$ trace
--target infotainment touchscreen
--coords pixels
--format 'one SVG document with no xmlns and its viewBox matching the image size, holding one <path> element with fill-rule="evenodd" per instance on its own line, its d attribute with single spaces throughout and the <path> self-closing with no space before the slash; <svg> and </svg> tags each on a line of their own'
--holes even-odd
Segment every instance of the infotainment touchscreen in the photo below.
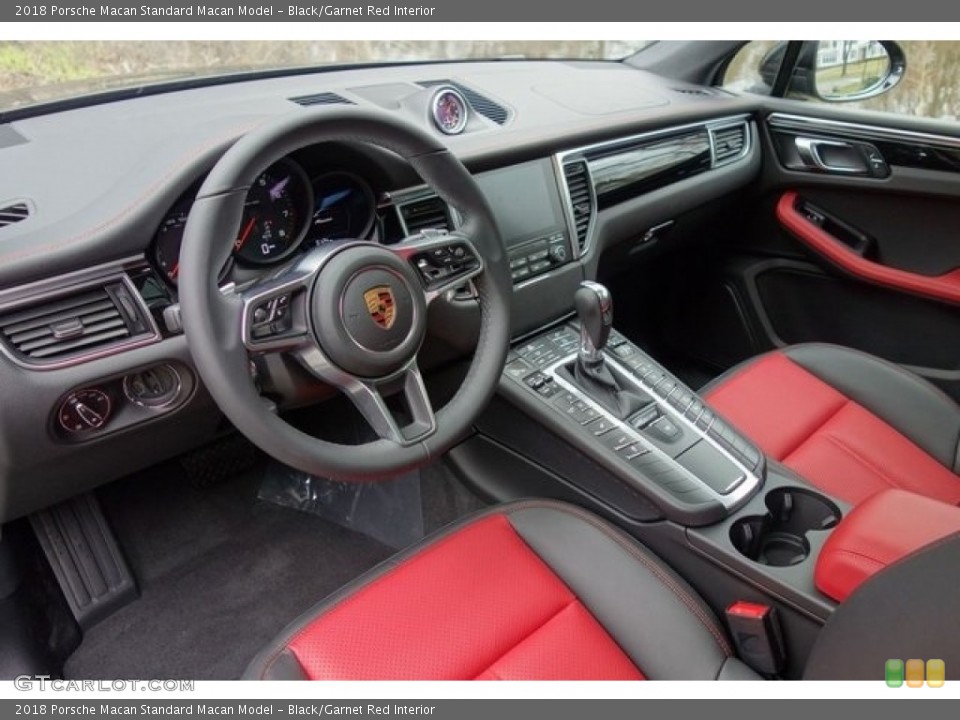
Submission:
<svg viewBox="0 0 960 720">
<path fill-rule="evenodd" d="M 557 180 L 550 160 L 542 159 L 476 175 L 478 184 L 492 206 L 509 256 L 512 275 L 515 282 L 520 282 L 548 272 L 572 260 L 572 251 Z"/>
<path fill-rule="evenodd" d="M 566 229 L 556 178 L 550 160 L 542 160 L 508 167 L 481 174 L 476 177 L 477 181 L 492 207 L 499 223 L 502 236 L 507 247 L 513 247 Z"/>
</svg>

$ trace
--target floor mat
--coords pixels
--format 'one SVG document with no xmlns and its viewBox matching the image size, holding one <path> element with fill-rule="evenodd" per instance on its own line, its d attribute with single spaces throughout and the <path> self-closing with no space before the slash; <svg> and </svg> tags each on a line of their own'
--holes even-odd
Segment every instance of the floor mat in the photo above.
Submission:
<svg viewBox="0 0 960 720">
<path fill-rule="evenodd" d="M 101 501 L 139 582 L 142 596 L 88 631 L 80 647 L 66 663 L 65 677 L 78 679 L 145 678 L 233 679 L 239 677 L 251 658 L 296 615 L 395 552 L 374 540 L 311 515 L 256 501 L 260 466 L 229 482 L 202 487 L 190 482 L 176 463 L 167 463 L 137 477 L 108 486 L 100 492 Z M 460 486 L 440 464 L 426 469 L 423 476 L 424 519 L 429 531 L 482 504 Z"/>
</svg>

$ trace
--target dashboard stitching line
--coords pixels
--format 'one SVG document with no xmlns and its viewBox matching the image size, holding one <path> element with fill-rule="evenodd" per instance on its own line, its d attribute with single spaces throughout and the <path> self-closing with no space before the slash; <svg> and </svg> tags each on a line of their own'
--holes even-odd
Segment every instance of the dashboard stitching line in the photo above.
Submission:
<svg viewBox="0 0 960 720">
<path fill-rule="evenodd" d="M 9 262 L 33 258 L 69 246 L 87 239 L 99 232 L 115 225 L 128 216 L 167 183 L 171 178 L 188 165 L 190 160 L 232 139 L 235 141 L 244 134 L 259 126 L 258 124 L 246 126 L 238 132 L 231 131 L 192 149 L 181 156 L 173 167 L 130 204 L 111 218 L 70 238 L 27 250 L 0 255 L 0 261 Z"/>
</svg>

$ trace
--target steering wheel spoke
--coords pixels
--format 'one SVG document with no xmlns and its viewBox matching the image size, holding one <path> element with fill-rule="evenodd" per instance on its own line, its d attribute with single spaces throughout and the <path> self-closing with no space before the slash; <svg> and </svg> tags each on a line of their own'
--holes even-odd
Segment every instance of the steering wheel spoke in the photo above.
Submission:
<svg viewBox="0 0 960 720">
<path fill-rule="evenodd" d="M 416 235 L 410 236 L 391 248 L 397 254 L 411 265 L 419 277 L 428 304 L 448 291 L 464 285 L 470 280 L 484 272 L 484 263 L 482 257 L 467 234 L 457 231 L 424 230 Z"/>
<path fill-rule="evenodd" d="M 296 351 L 312 342 L 308 319 L 308 305 L 309 288 L 315 274 L 300 268 L 295 268 L 280 275 L 269 278 L 243 290 L 240 294 L 242 302 L 242 318 L 241 322 L 243 342 L 248 351 L 255 353 Z"/>
<path fill-rule="evenodd" d="M 416 444 L 433 434 L 436 429 L 435 414 L 417 365 L 414 361 L 393 380 L 373 382 L 357 379 L 342 388 L 380 438 L 392 441 L 404 446 Z M 386 401 L 391 395 L 401 395 L 411 420 L 404 425 L 400 425 Z"/>
<path fill-rule="evenodd" d="M 436 417 L 415 359 L 411 360 L 405 367 L 390 377 L 381 379 L 370 379 L 357 377 L 336 367 L 315 347 L 297 353 L 305 366 L 318 377 L 342 391 L 360 412 L 379 438 L 391 441 L 403 446 L 413 445 L 431 436 L 436 430 Z M 410 420 L 401 426 L 386 400 L 395 396 L 402 397 L 405 412 Z"/>
</svg>

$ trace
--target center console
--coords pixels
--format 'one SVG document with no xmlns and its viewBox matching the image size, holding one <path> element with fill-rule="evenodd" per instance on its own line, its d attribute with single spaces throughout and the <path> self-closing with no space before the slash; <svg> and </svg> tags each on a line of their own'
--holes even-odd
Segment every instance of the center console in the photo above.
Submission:
<svg viewBox="0 0 960 720">
<path fill-rule="evenodd" d="M 720 616 L 736 600 L 777 607 L 788 651 L 784 675 L 799 677 L 814 638 L 836 607 L 836 602 L 816 588 L 815 566 L 826 541 L 850 507 L 822 494 L 780 464 L 768 461 L 759 448 L 722 418 L 700 396 L 613 327 L 613 308 L 605 287 L 583 281 L 574 295 L 575 317 L 516 342 L 508 356 L 500 384 L 500 401 L 480 420 L 478 438 L 453 454 L 456 466 L 467 476 L 493 465 L 492 477 L 511 477 L 512 486 L 490 484 L 504 481 L 484 479 L 490 494 L 500 500 L 536 495 L 576 501 L 612 518 L 686 577 Z"/>
<path fill-rule="evenodd" d="M 666 518 L 688 526 L 708 525 L 724 518 L 740 506 L 761 486 L 764 473 L 763 453 L 720 418 L 698 396 L 652 358 L 616 331 L 610 331 L 602 348 L 584 348 L 590 340 L 581 336 L 591 319 L 582 313 L 580 320 L 533 337 L 511 351 L 504 370 L 505 393 L 526 405 L 545 424 L 628 484 L 662 510 Z M 599 392 L 593 379 L 586 383 L 578 365 L 590 351 L 596 352 L 613 389 L 605 396 Z"/>
</svg>

